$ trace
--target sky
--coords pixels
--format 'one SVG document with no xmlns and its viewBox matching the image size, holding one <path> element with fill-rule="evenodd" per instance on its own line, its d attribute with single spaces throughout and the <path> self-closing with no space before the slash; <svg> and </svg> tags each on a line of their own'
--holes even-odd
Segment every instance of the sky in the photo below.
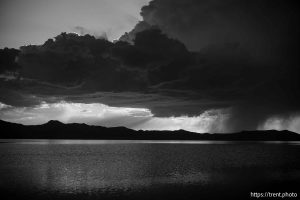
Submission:
<svg viewBox="0 0 300 200">
<path fill-rule="evenodd" d="M 299 19 L 298 6 L 291 0 L 225 0 L 154 0 L 150 1 L 128 0 L 114 0 L 85 1 L 69 0 L 37 1 L 33 0 L 23 1 L 1 1 L 0 36 L 0 119 L 23 124 L 41 124 L 53 119 L 68 123 L 74 122 L 105 126 L 124 126 L 138 130 L 175 130 L 182 129 L 195 132 L 226 133 L 247 130 L 285 129 L 300 133 L 300 116 Z"/>
<path fill-rule="evenodd" d="M 147 4 L 149 0 L 84 0 L 25 0 L 0 0 L 0 48 L 8 47 L 11 48 L 18 48 L 21 46 L 31 44 L 41 44 L 47 40 L 63 32 L 70 32 L 87 33 L 99 36 L 106 35 L 111 40 L 117 39 L 125 32 L 130 30 L 141 18 L 139 13 L 142 6 Z"/>
</svg>

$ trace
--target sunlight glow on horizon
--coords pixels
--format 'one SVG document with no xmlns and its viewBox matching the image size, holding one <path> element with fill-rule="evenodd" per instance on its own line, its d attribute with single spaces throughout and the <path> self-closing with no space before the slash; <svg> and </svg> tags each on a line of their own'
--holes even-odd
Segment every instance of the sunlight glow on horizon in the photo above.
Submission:
<svg viewBox="0 0 300 200">
<path fill-rule="evenodd" d="M 222 132 L 223 120 L 225 119 L 224 115 L 214 110 L 207 111 L 197 116 L 189 117 L 191 116 L 169 117 L 155 117 L 149 109 L 143 108 L 113 107 L 98 103 L 92 103 L 88 104 L 82 103 L 70 103 L 62 101 L 57 103 L 43 103 L 40 105 L 33 107 L 23 107 L 19 108 L 6 105 L 0 103 L 0 118 L 6 121 L 28 125 L 36 125 L 45 123 L 51 120 L 57 120 L 66 123 L 85 123 L 89 125 L 96 125 L 109 127 L 122 126 L 137 130 L 177 130 L 181 129 L 189 131 L 201 133 L 215 131 Z"/>
<path fill-rule="evenodd" d="M 11 122 L 27 125 L 35 125 L 47 123 L 50 120 L 57 120 L 66 123 L 84 123 L 89 125 L 93 125 L 111 127 L 123 126 L 135 130 L 169 130 L 171 131 L 180 129 L 193 132 L 204 133 L 223 133 L 228 132 L 227 129 L 229 114 L 221 110 L 208 110 L 197 116 L 161 117 L 156 117 L 149 109 L 145 108 L 115 107 L 108 106 L 100 103 L 74 103 L 62 101 L 55 103 L 43 103 L 33 107 L 14 107 L 0 102 L 0 119 Z M 300 117 L 294 116 L 296 117 L 287 118 L 273 117 L 269 118 L 256 129 L 258 130 L 289 130 L 300 134 Z"/>
</svg>

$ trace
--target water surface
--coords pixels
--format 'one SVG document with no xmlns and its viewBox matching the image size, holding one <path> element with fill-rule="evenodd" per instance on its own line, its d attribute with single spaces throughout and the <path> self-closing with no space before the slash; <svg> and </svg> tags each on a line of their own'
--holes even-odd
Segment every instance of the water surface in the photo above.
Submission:
<svg viewBox="0 0 300 200">
<path fill-rule="evenodd" d="M 209 141 L 140 141 L 76 140 L 0 140 L 0 191 L 12 197 L 20 196 L 41 199 L 48 197 L 52 199 L 107 199 L 126 198 L 136 199 L 145 198 L 154 199 L 170 197 L 174 199 L 208 198 L 212 197 L 242 195 L 247 198 L 251 191 L 262 190 L 280 192 L 290 191 L 295 192 L 296 185 L 300 183 L 300 149 L 299 142 L 237 142 L 219 141 L 215 142 Z M 236 194 L 231 193 L 232 189 L 236 190 Z"/>
</svg>

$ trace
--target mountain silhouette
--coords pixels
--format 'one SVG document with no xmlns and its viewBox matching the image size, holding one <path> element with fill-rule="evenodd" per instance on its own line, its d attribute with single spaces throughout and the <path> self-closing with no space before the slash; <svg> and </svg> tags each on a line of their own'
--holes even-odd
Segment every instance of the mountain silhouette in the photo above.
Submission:
<svg viewBox="0 0 300 200">
<path fill-rule="evenodd" d="M 5 139 L 96 139 L 119 140 L 228 140 L 239 141 L 237 140 L 246 141 L 300 141 L 300 134 L 285 130 L 281 131 L 274 130 L 258 131 L 244 131 L 236 133 L 216 133 L 212 134 L 206 133 L 201 134 L 183 130 L 171 131 L 143 131 L 141 130 L 137 131 L 123 127 L 114 127 L 110 128 L 99 126 L 90 126 L 90 125 L 74 123 L 66 124 L 53 120 L 41 125 L 25 125 L 8 122 L 0 120 L 0 127 L 1 131 L 0 138 Z"/>
</svg>

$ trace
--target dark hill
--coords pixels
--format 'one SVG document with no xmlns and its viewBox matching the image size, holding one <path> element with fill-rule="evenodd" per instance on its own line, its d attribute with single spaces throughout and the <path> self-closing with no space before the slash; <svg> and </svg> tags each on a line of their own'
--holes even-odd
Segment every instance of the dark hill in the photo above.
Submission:
<svg viewBox="0 0 300 200">
<path fill-rule="evenodd" d="M 52 120 L 47 123 L 40 125 L 33 125 L 27 126 L 8 122 L 0 120 L 0 125 L 1 133 L 0 138 L 5 139 L 108 139 L 115 140 L 113 139 L 128 140 L 224 140 L 261 141 L 300 141 L 300 134 L 284 130 L 284 131 L 269 130 L 267 131 L 243 131 L 238 133 L 224 134 L 207 134 L 209 133 L 202 134 L 190 132 L 182 130 L 174 131 L 137 131 L 122 127 L 117 127 L 109 128 L 98 126 L 91 126 L 84 124 L 76 124 L 78 123 L 66 124 Z"/>
</svg>

